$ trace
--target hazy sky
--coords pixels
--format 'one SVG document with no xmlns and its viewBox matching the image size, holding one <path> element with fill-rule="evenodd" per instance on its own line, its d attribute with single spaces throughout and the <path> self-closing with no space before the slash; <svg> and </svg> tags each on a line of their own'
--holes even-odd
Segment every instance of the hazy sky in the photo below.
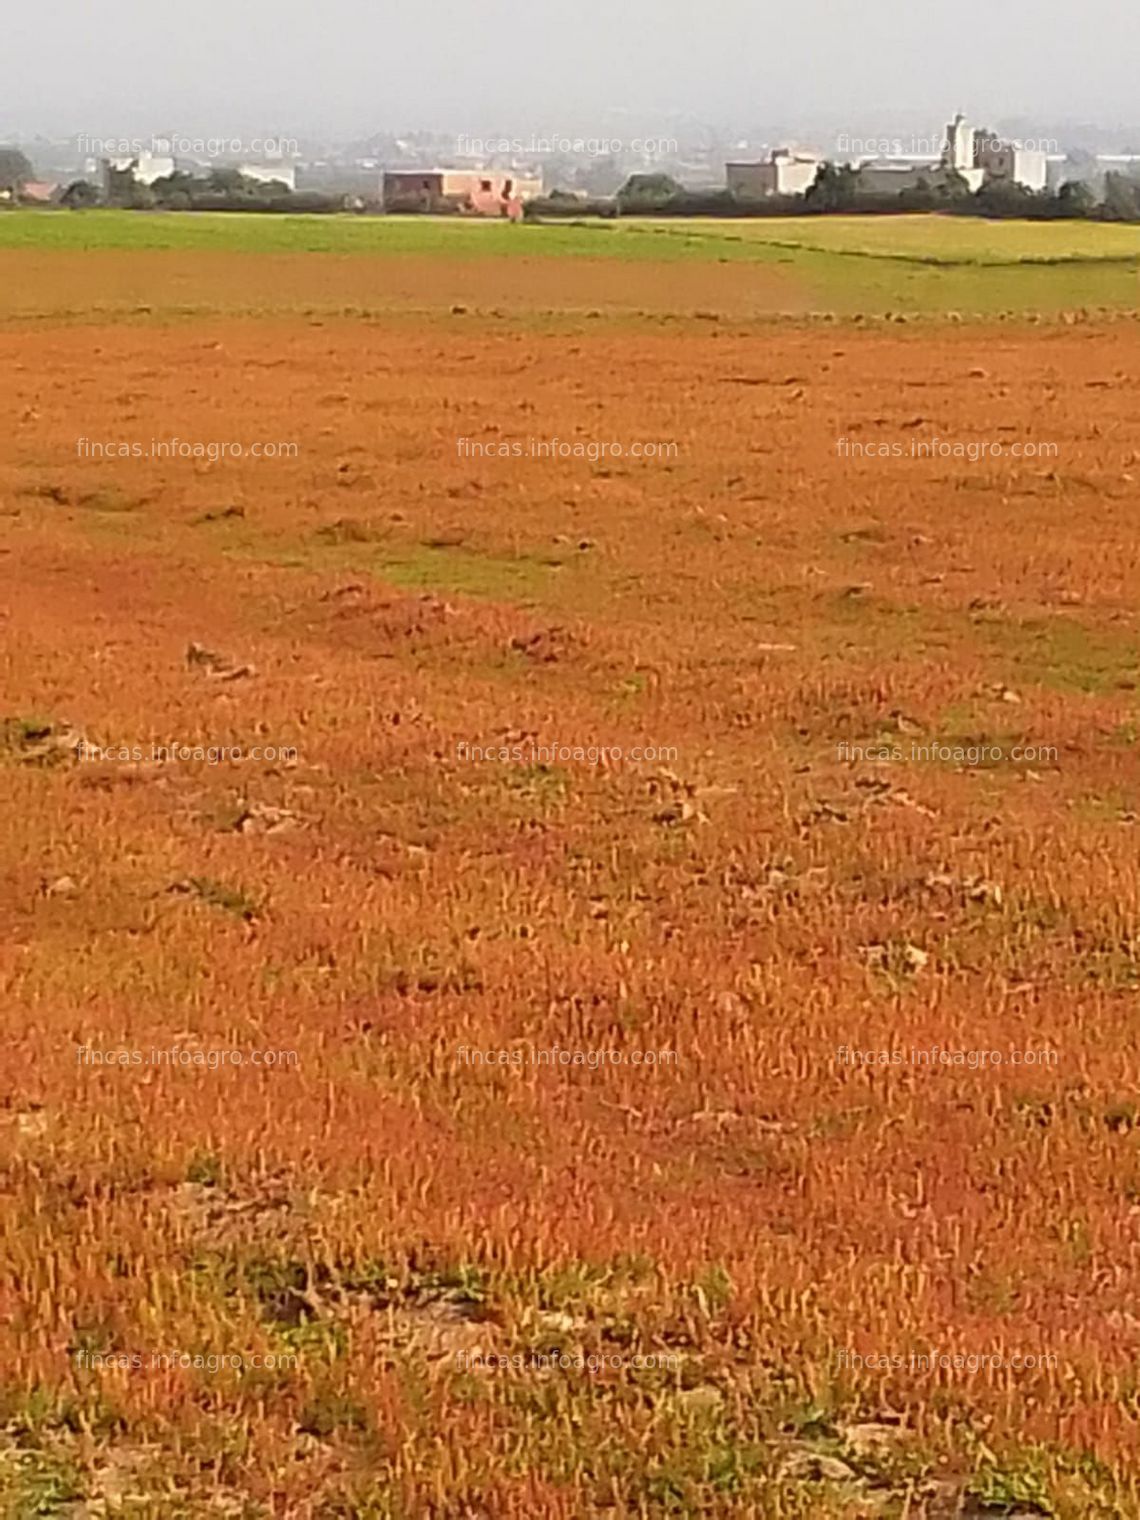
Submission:
<svg viewBox="0 0 1140 1520">
<path fill-rule="evenodd" d="M 1133 0 L 1087 0 L 1062 7 L 1057 0 L 997 0 L 973 5 L 914 0 L 580 0 L 558 6 L 543 0 L 316 0 L 190 0 L 176 6 L 139 0 L 29 0 L 7 6 L 0 131 L 103 135 L 171 130 L 210 133 L 306 132 L 342 136 L 406 127 L 446 129 L 478 136 L 502 130 L 614 130 L 614 109 L 625 109 L 628 134 L 680 113 L 720 125 L 821 120 L 860 136 L 894 113 L 941 123 L 953 106 L 988 124 L 1018 116 L 1131 124 L 1140 120 L 1136 81 L 1140 49 L 1140 6 Z"/>
</svg>

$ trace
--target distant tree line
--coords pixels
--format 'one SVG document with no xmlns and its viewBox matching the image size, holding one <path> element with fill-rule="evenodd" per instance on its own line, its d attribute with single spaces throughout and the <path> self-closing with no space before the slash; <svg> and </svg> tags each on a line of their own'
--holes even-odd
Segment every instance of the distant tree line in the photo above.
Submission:
<svg viewBox="0 0 1140 1520">
<path fill-rule="evenodd" d="M 833 213 L 880 215 L 932 211 L 997 219 L 1083 219 L 1124 222 L 1140 222 L 1140 179 L 1113 172 L 1107 174 L 1103 198 L 1099 201 L 1086 183 L 1068 180 L 1055 191 L 1034 191 L 1012 181 L 990 181 L 972 193 L 965 179 L 955 171 L 941 171 L 901 192 L 872 194 L 861 189 L 856 168 L 824 162 L 805 195 L 777 195 L 754 199 L 736 196 L 728 189 L 690 191 L 666 174 L 636 174 L 629 177 L 612 200 L 590 202 L 557 192 L 529 204 L 527 212 L 531 219 L 590 216 L 718 217 L 739 218 L 805 216 Z"/>
<path fill-rule="evenodd" d="M 200 176 L 180 169 L 147 185 L 137 183 L 130 168 L 110 171 L 105 204 L 135 210 L 214 211 L 231 210 L 313 212 L 343 210 L 345 197 L 316 192 L 295 192 L 284 181 L 254 179 L 231 167 L 215 167 Z"/>
<path fill-rule="evenodd" d="M 216 167 L 201 174 L 178 170 L 147 185 L 137 181 L 132 168 L 110 168 L 106 172 L 106 185 L 97 185 L 83 179 L 74 181 L 60 194 L 59 204 L 68 209 L 79 210 L 102 206 L 130 210 L 225 211 L 252 211 L 306 213 L 339 212 L 346 208 L 346 196 L 313 191 L 294 191 L 282 181 L 265 181 L 244 175 L 236 168 Z M 0 149 L 0 190 L 4 189 L 4 156 L 7 150 Z"/>
<path fill-rule="evenodd" d="M 825 161 L 806 195 L 745 198 L 724 189 L 691 191 L 665 173 L 631 174 L 613 197 L 590 197 L 558 190 L 526 204 L 527 219 L 633 216 L 746 218 L 804 216 L 833 213 L 888 214 L 930 211 L 998 219 L 1081 219 L 1132 223 L 1140 221 L 1140 178 L 1114 171 L 1107 174 L 1100 199 L 1083 180 L 1068 180 L 1055 191 L 1035 191 L 1011 181 L 987 181 L 975 193 L 955 170 L 941 170 L 900 193 L 868 193 L 861 188 L 857 169 Z M 108 170 L 106 188 L 81 179 L 70 184 L 59 198 L 61 205 L 74 210 L 103 205 L 136 210 L 222 211 L 320 213 L 346 210 L 346 196 L 315 191 L 293 191 L 283 182 L 249 178 L 235 168 L 217 167 L 200 174 L 179 170 L 146 186 L 138 182 L 129 168 Z M 19 148 L 0 146 L 0 195 L 16 204 L 23 185 L 35 179 L 32 165 Z M 351 209 L 365 209 L 360 199 L 349 199 Z"/>
</svg>

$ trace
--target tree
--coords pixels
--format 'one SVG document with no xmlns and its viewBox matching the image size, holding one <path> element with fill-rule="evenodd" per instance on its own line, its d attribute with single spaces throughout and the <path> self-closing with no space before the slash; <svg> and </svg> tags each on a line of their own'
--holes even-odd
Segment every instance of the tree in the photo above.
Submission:
<svg viewBox="0 0 1140 1520">
<path fill-rule="evenodd" d="M 1023 218 L 1041 215 L 1042 199 L 1033 191 L 1016 181 L 1001 179 L 984 183 L 974 197 L 974 203 L 982 215 L 998 218 Z"/>
<path fill-rule="evenodd" d="M 17 191 L 24 182 L 34 178 L 33 166 L 23 152 L 14 147 L 0 147 L 0 191 Z"/>
<path fill-rule="evenodd" d="M 191 192 L 197 182 L 189 171 L 175 169 L 171 174 L 160 177 L 152 181 L 151 187 L 161 201 L 172 193 L 180 191 Z"/>
<path fill-rule="evenodd" d="M 138 186 L 134 174 L 134 160 L 127 167 L 119 167 L 116 163 L 108 161 L 105 165 L 105 183 L 107 204 L 116 207 L 128 207 L 133 205 Z"/>
<path fill-rule="evenodd" d="M 632 173 L 618 192 L 616 198 L 620 210 L 649 210 L 663 205 L 683 194 L 683 187 L 669 175 L 662 173 Z"/>
<path fill-rule="evenodd" d="M 1140 220 L 1140 180 L 1134 179 L 1118 172 L 1110 172 L 1106 175 L 1104 199 L 1104 216 L 1107 220 L 1118 221 L 1131 221 Z"/>
<path fill-rule="evenodd" d="M 225 167 L 214 167 L 208 174 L 206 183 L 210 193 L 237 196 L 248 194 L 250 186 L 246 179 L 237 168 Z"/>
<path fill-rule="evenodd" d="M 1095 197 L 1088 185 L 1080 181 L 1067 180 L 1060 187 L 1057 197 L 1058 212 L 1065 217 L 1079 217 L 1084 218 L 1090 216 L 1095 207 Z"/>
<path fill-rule="evenodd" d="M 945 201 L 963 202 L 972 193 L 968 182 L 959 170 L 953 167 L 947 167 L 941 170 L 939 182 L 937 188 L 938 198 Z"/>
<path fill-rule="evenodd" d="M 810 202 L 814 210 L 835 211 L 851 209 L 855 203 L 858 191 L 858 171 L 849 165 L 835 165 L 826 160 L 820 166 L 814 181 L 806 192 L 805 201 Z"/>
<path fill-rule="evenodd" d="M 97 187 L 86 180 L 81 179 L 73 182 L 67 187 L 60 198 L 60 204 L 69 209 L 87 209 L 97 206 L 100 202 L 100 193 Z"/>
</svg>

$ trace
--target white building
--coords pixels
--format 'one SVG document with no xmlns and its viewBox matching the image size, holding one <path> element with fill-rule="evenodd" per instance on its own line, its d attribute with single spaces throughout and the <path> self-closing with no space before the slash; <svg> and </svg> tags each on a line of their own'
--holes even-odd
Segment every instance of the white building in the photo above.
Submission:
<svg viewBox="0 0 1140 1520">
<path fill-rule="evenodd" d="M 987 183 L 997 182 L 1014 183 L 1033 191 L 1045 189 L 1048 181 L 1048 156 L 1043 152 L 1025 149 L 1015 143 L 1002 141 L 990 135 L 983 135 L 978 138 L 976 159 Z"/>
<path fill-rule="evenodd" d="M 260 183 L 278 182 L 284 184 L 289 191 L 296 190 L 296 166 L 292 163 L 281 161 L 274 162 L 244 162 L 238 165 L 239 171 L 244 178 Z"/>
<path fill-rule="evenodd" d="M 960 112 L 947 129 L 947 143 L 943 159 L 969 178 L 971 169 L 979 171 L 981 183 L 1003 182 L 1015 183 L 1033 191 L 1045 190 L 1048 180 L 1048 156 L 1043 152 L 1026 149 L 1018 143 L 1001 139 L 990 131 L 969 128 Z"/>
<path fill-rule="evenodd" d="M 933 190 L 945 186 L 953 174 L 959 176 L 972 192 L 981 187 L 985 172 L 976 165 L 977 134 L 960 113 L 946 128 L 938 160 L 932 159 L 929 153 L 908 154 L 890 158 L 877 157 L 864 160 L 857 165 L 859 177 L 858 184 L 860 192 L 867 195 L 890 196 L 924 188 Z"/>
<path fill-rule="evenodd" d="M 727 189 L 738 199 L 761 199 L 774 196 L 793 196 L 805 194 L 815 181 L 821 162 L 817 155 L 784 148 L 773 151 L 769 159 L 761 161 L 735 161 L 726 164 Z"/>
<path fill-rule="evenodd" d="M 918 189 L 924 186 L 933 190 L 944 177 L 945 171 L 941 165 L 924 162 L 912 162 L 888 160 L 870 160 L 858 165 L 858 190 L 865 195 L 888 196 Z"/>
<path fill-rule="evenodd" d="M 103 160 L 105 174 L 108 169 L 117 173 L 123 173 L 130 170 L 136 183 L 149 186 L 158 180 L 169 176 L 175 172 L 176 165 L 173 157 L 165 155 L 156 155 L 146 151 L 142 151 L 134 156 L 112 158 Z"/>
<path fill-rule="evenodd" d="M 1049 163 L 1047 155 L 998 138 L 991 131 L 971 127 L 959 112 L 946 127 L 939 158 L 935 161 L 928 155 L 920 154 L 866 159 L 858 164 L 860 189 L 867 194 L 885 195 L 916 189 L 924 182 L 932 187 L 939 185 L 952 173 L 962 177 L 971 192 L 976 192 L 983 184 L 996 182 L 1015 183 L 1032 190 L 1044 189 L 1048 181 Z"/>
<path fill-rule="evenodd" d="M 946 129 L 946 136 L 941 161 L 947 166 L 960 172 L 974 169 L 976 165 L 976 130 L 967 124 L 962 114 L 958 113 Z"/>
</svg>

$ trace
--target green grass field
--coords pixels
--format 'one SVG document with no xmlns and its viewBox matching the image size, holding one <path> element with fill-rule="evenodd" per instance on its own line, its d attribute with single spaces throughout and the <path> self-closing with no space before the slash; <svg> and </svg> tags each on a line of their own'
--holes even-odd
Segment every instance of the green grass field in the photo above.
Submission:
<svg viewBox="0 0 1140 1520">
<path fill-rule="evenodd" d="M 947 264 L 1000 265 L 1065 261 L 1121 261 L 1140 269 L 1140 226 L 1075 222 L 988 221 L 931 215 L 771 218 L 749 220 L 648 218 L 530 225 L 520 229 L 501 222 L 429 217 L 288 216 L 234 213 L 131 213 L 97 211 L 74 214 L 15 212 L 0 216 L 0 248 L 197 250 L 481 256 L 534 251 L 537 239 L 547 254 L 645 259 L 722 258 L 766 259 L 783 248 Z"/>
<path fill-rule="evenodd" d="M 1053 313 L 1080 309 L 1133 310 L 1140 306 L 1140 227 L 1114 224 L 1000 222 L 927 215 L 716 220 L 642 219 L 523 225 L 453 218 L 268 215 L 235 213 L 19 212 L 0 213 L 0 258 L 8 261 L 10 289 L 22 284 L 20 256 L 105 254 L 330 255 L 353 261 L 359 271 L 374 260 L 416 262 L 432 282 L 441 266 L 492 268 L 505 259 L 535 264 L 558 259 L 585 268 L 611 264 L 620 283 L 622 267 L 637 266 L 622 301 L 645 285 L 646 266 L 671 266 L 713 311 L 731 312 L 720 300 L 732 278 L 737 297 L 751 270 L 781 287 L 751 304 L 750 316 L 832 311 L 838 315 Z M 176 309 L 173 287 L 139 270 L 148 305 L 156 312 Z M 263 294 L 270 310 L 296 306 L 295 295 L 276 297 L 271 281 Z M 559 310 L 594 304 L 577 299 L 569 285 Z M 3 313 L 27 316 L 30 308 L 13 297 Z M 182 306 L 204 307 L 200 292 L 182 292 Z M 91 264 L 93 302 L 99 307 L 97 266 Z M 375 291 L 365 288 L 360 306 L 373 307 Z M 344 265 L 338 288 L 352 284 Z M 420 304 L 405 293 L 404 306 Z"/>
<path fill-rule="evenodd" d="M 1114 260 L 1140 266 L 1140 225 L 1073 222 L 992 221 L 950 216 L 904 215 L 767 218 L 736 222 L 710 218 L 632 223 L 625 226 L 667 229 L 724 242 L 742 239 L 749 244 L 818 250 L 824 252 L 955 265 L 1017 265 L 1080 261 L 1099 262 Z"/>
</svg>

